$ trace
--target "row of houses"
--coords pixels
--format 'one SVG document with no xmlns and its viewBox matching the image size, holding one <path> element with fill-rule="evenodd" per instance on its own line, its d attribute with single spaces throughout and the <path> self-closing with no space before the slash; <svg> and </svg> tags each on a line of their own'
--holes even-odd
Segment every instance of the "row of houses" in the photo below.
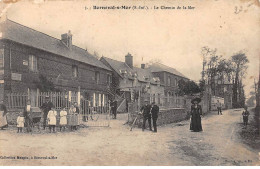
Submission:
<svg viewBox="0 0 260 169">
<path fill-rule="evenodd" d="M 147 66 L 143 64 L 139 67 L 134 67 L 134 57 L 130 54 L 125 55 L 125 62 L 118 61 L 105 57 L 98 59 L 86 50 L 74 45 L 73 44 L 71 31 L 61 35 L 61 39 L 58 39 L 10 20 L 2 18 L 0 22 L 0 101 L 7 102 L 7 95 L 10 93 L 21 93 L 30 91 L 30 98 L 32 106 L 37 106 L 37 94 L 39 91 L 39 84 L 42 83 L 42 79 L 52 82 L 56 91 L 64 92 L 65 91 L 76 91 L 80 90 L 81 97 L 90 102 L 93 106 L 97 106 L 107 104 L 107 101 L 116 97 L 123 102 L 127 103 L 137 101 L 141 102 L 141 97 L 145 97 L 160 104 L 167 103 L 172 104 L 169 99 L 174 97 L 174 103 L 179 103 L 177 92 L 178 81 L 182 79 L 186 81 L 189 79 L 173 68 L 157 63 Z"/>
</svg>

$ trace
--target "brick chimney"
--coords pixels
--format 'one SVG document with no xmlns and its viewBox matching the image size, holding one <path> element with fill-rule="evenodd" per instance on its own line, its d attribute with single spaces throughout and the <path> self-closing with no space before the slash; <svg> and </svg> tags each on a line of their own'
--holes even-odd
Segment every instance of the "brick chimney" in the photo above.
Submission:
<svg viewBox="0 0 260 169">
<path fill-rule="evenodd" d="M 133 56 L 132 55 L 128 53 L 125 57 L 125 63 L 131 68 L 133 68 Z"/>
<path fill-rule="evenodd" d="M 141 68 L 144 69 L 145 69 L 145 64 L 141 64 Z"/>
<path fill-rule="evenodd" d="M 68 33 L 62 34 L 61 36 L 61 40 L 70 50 L 72 46 L 72 35 L 70 30 L 69 29 Z"/>
</svg>

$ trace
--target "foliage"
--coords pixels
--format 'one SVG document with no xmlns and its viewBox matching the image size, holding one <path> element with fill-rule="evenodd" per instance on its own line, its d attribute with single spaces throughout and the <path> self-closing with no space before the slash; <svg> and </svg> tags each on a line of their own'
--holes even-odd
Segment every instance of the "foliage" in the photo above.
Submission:
<svg viewBox="0 0 260 169">
<path fill-rule="evenodd" d="M 38 89 L 42 92 L 49 92 L 56 91 L 56 92 L 60 90 L 56 89 L 54 83 L 46 78 L 47 77 L 41 74 L 39 76 L 39 81 L 34 81 L 35 84 Z"/>
<path fill-rule="evenodd" d="M 245 77 L 247 69 L 248 68 L 247 63 L 249 62 L 245 53 L 245 52 L 241 51 L 237 53 L 230 57 L 230 59 L 223 59 L 222 56 L 217 55 L 217 49 L 210 49 L 210 48 L 206 46 L 202 48 L 201 53 L 203 57 L 203 61 L 202 80 L 200 83 L 200 88 L 206 87 L 205 86 L 205 82 L 210 85 L 211 90 L 213 95 L 216 95 L 217 87 L 219 83 L 224 83 L 227 79 L 230 83 L 232 80 L 233 86 L 233 107 L 241 107 L 245 104 L 245 100 L 244 87 L 242 83 L 242 79 Z"/>
<path fill-rule="evenodd" d="M 198 93 L 202 92 L 201 91 L 199 86 L 193 81 L 187 81 L 187 82 L 182 79 L 180 81 L 179 79 L 178 86 L 178 94 L 182 96 L 185 95 L 192 95 Z"/>
<path fill-rule="evenodd" d="M 249 61 L 247 58 L 247 57 L 244 52 L 237 52 L 239 53 L 235 54 L 231 57 L 234 64 L 235 72 L 235 81 L 233 87 L 233 108 L 242 107 L 245 102 L 245 98 L 243 90 L 242 79 L 246 73 L 247 68 L 248 68 L 247 64 Z M 241 93 L 242 91 L 242 95 Z M 241 103 L 242 102 L 244 103 Z"/>
<path fill-rule="evenodd" d="M 205 80 L 200 80 L 199 83 L 199 87 L 201 92 L 205 90 L 205 83 L 206 85 Z"/>
<path fill-rule="evenodd" d="M 247 106 L 252 107 L 256 106 L 255 105 L 255 102 L 254 102 L 256 98 L 256 97 L 252 95 L 252 96 L 249 97 L 249 100 L 248 98 L 246 102 Z"/>
</svg>

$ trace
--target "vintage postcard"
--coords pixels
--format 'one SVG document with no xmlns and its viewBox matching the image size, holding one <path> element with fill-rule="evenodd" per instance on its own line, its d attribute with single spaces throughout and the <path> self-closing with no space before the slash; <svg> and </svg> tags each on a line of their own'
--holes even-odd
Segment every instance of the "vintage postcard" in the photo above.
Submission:
<svg viewBox="0 0 260 169">
<path fill-rule="evenodd" d="M 0 0 L 0 166 L 7 166 L 256 166 L 260 165 L 260 124 L 259 120 L 260 100 L 260 0 L 252 0 L 106 0 Z"/>
</svg>

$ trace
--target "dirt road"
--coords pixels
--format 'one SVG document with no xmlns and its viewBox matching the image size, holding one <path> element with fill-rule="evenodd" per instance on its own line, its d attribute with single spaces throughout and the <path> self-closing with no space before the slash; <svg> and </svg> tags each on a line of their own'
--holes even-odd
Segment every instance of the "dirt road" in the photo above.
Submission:
<svg viewBox="0 0 260 169">
<path fill-rule="evenodd" d="M 142 132 L 141 129 L 134 128 L 132 132 L 129 131 L 129 126 L 123 124 L 125 120 L 112 120 L 110 128 L 83 128 L 78 131 L 62 133 L 58 132 L 49 134 L 45 133 L 35 134 L 32 135 L 27 133 L 19 134 L 13 129 L 0 131 L 0 165 L 260 165 L 258 152 L 260 151 L 256 149 L 252 150 L 240 141 L 237 133 L 241 128 L 241 114 L 242 110 L 228 110 L 223 112 L 223 115 L 218 115 L 213 112 L 202 119 L 203 132 L 198 133 L 189 131 L 189 121 L 185 121 L 178 123 L 162 126 L 158 128 L 158 133 L 153 133 L 148 131 Z M 53 159 L 34 159 L 37 157 L 47 158 L 46 156 Z M 17 156 L 28 158 L 29 159 L 17 159 Z M 6 159 L 15 157 L 16 159 Z"/>
</svg>

